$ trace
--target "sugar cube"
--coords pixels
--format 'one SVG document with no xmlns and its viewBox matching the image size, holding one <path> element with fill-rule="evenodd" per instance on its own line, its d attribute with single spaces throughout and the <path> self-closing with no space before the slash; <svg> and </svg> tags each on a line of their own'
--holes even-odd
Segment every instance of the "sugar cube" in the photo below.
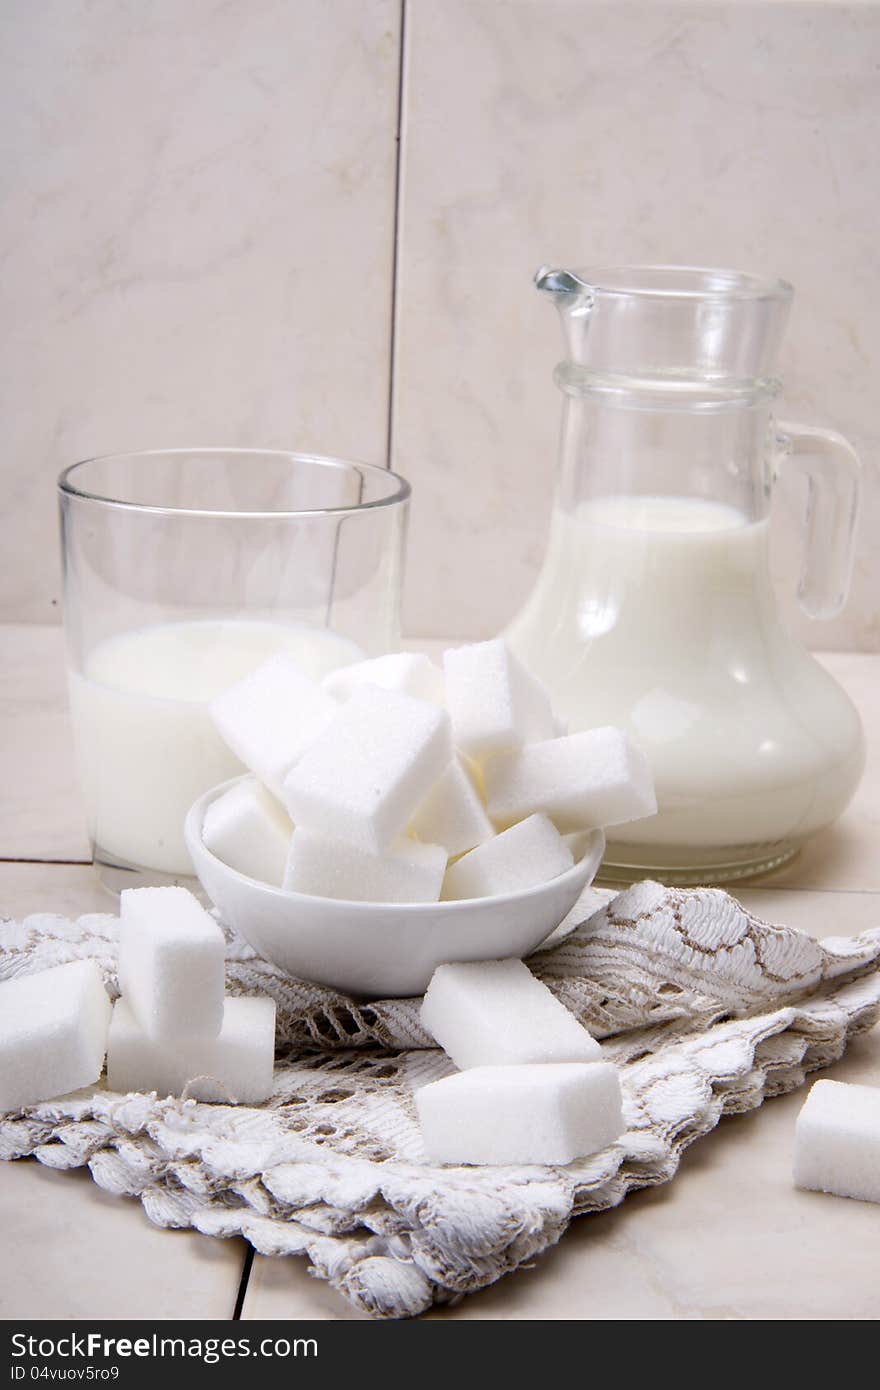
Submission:
<svg viewBox="0 0 880 1390">
<path fill-rule="evenodd" d="M 446 710 L 398 692 L 362 685 L 341 708 L 330 726 L 320 735 L 289 773 L 284 785 L 284 799 L 294 822 L 330 839 L 340 839 L 375 855 L 384 852 L 404 831 L 415 810 L 453 757 L 449 719 Z"/>
<path fill-rule="evenodd" d="M 472 758 L 460 750 L 456 750 L 456 757 L 461 763 L 471 780 L 478 793 L 481 802 L 485 805 L 485 781 L 481 763 L 477 760 Z"/>
<path fill-rule="evenodd" d="M 410 823 L 409 831 L 423 841 L 443 845 L 450 857 L 460 855 L 493 836 L 495 832 L 473 780 L 461 758 L 455 756 L 417 809 Z"/>
<path fill-rule="evenodd" d="M 0 984 L 0 1112 L 9 1112 L 90 1085 L 100 1077 L 106 1048 L 111 1006 L 97 965 L 89 959 L 68 963 Z"/>
<path fill-rule="evenodd" d="M 460 1069 L 493 1065 L 568 1062 L 593 1062 L 601 1059 L 601 1048 L 594 1038 L 520 959 L 441 964 L 435 971 L 420 1008 L 420 1021 Z"/>
<path fill-rule="evenodd" d="M 566 1062 L 541 1065 L 482 1066 L 466 1070 L 419 1088 L 415 1096 L 426 1156 L 434 1162 L 458 1164 L 565 1164 L 605 1148 L 623 1133 L 621 1093 L 617 1068 L 608 1062 Z"/>
<path fill-rule="evenodd" d="M 797 1119 L 795 1130 L 794 1181 L 796 1186 L 867 1201 L 880 1202 L 880 1088 L 823 1080 L 814 1083 Z"/>
<path fill-rule="evenodd" d="M 536 812 L 546 812 L 560 831 L 611 826 L 654 814 L 657 808 L 651 770 L 645 755 L 619 728 L 607 726 L 533 744 L 489 759 L 484 768 L 488 809 L 495 823 L 504 827 Z"/>
<path fill-rule="evenodd" d="M 441 846 L 400 838 L 382 855 L 374 855 L 341 841 L 326 839 L 299 825 L 293 835 L 284 883 L 285 889 L 311 895 L 351 901 L 397 903 L 435 902 L 439 899 L 447 858 L 446 851 Z"/>
<path fill-rule="evenodd" d="M 203 820 L 202 839 L 207 848 L 231 868 L 251 878 L 279 887 L 283 880 L 293 825 L 280 803 L 254 778 L 248 778 L 232 787 L 208 806 Z"/>
<path fill-rule="evenodd" d="M 257 1103 L 267 1098 L 272 1088 L 274 1060 L 275 1004 L 269 997 L 227 997 L 220 1030 L 216 1038 L 188 1039 L 183 1042 L 157 1041 L 147 1035 L 125 996 L 114 1005 L 108 1043 L 108 1085 L 112 1090 L 125 1093 L 132 1091 L 155 1092 L 160 1096 L 179 1095 L 185 1090 L 188 1096 L 201 1101 L 228 1103 Z"/>
<path fill-rule="evenodd" d="M 339 699 L 347 699 L 361 684 L 370 684 L 442 705 L 444 701 L 444 685 L 442 673 L 426 655 L 409 652 L 397 652 L 355 663 L 332 671 L 323 680 L 324 689 Z"/>
<path fill-rule="evenodd" d="M 444 658 L 447 703 L 452 721 L 455 745 L 468 755 L 479 760 L 491 754 L 517 748 L 526 743 L 553 738 L 556 727 L 549 699 L 543 688 L 520 664 L 500 638 L 445 651 Z"/>
<path fill-rule="evenodd" d="M 328 725 L 337 712 L 338 703 L 331 694 L 304 673 L 295 660 L 285 653 L 278 653 L 264 662 L 251 673 L 216 697 L 209 705 L 209 713 L 220 734 L 239 759 L 272 791 L 280 798 L 285 775 L 307 747 Z"/>
<path fill-rule="evenodd" d="M 187 890 L 181 887 L 149 887 L 122 891 L 120 902 L 119 986 L 145 1034 L 159 1042 L 189 1038 L 217 1038 L 223 1018 L 225 939 L 218 925 Z"/>
<path fill-rule="evenodd" d="M 445 900 L 488 897 L 520 891 L 553 879 L 572 867 L 574 861 L 570 850 L 548 817 L 543 814 L 534 814 L 467 853 L 450 865 L 445 876 L 442 895 Z"/>
</svg>

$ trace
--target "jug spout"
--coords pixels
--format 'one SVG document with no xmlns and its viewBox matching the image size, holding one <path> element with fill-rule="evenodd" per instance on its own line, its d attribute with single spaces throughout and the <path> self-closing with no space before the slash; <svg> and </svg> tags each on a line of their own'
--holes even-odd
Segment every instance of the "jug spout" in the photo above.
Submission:
<svg viewBox="0 0 880 1390">
<path fill-rule="evenodd" d="M 594 302 L 594 287 L 572 270 L 543 266 L 535 273 L 534 282 L 537 289 L 550 298 L 559 312 L 568 356 L 575 361 L 580 359 L 583 337 Z"/>
<path fill-rule="evenodd" d="M 543 266 L 535 274 L 534 281 L 538 290 L 552 296 L 560 309 L 568 313 L 576 306 L 589 308 L 592 304 L 593 292 L 592 286 L 579 277 L 577 273 L 569 270 Z"/>
<path fill-rule="evenodd" d="M 559 312 L 570 361 L 597 372 L 635 376 L 697 376 L 702 378 L 743 380 L 772 378 L 780 338 L 793 292 L 787 282 L 721 269 L 681 266 L 590 266 L 573 269 L 543 266 L 534 277 L 537 289 L 550 297 Z"/>
</svg>

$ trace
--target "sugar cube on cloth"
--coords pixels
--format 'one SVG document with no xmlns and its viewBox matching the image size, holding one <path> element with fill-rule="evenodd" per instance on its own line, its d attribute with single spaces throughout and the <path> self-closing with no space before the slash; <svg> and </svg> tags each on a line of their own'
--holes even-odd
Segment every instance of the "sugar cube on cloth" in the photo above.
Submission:
<svg viewBox="0 0 880 1390">
<path fill-rule="evenodd" d="M 214 698 L 208 707 L 211 718 L 224 740 L 240 760 L 272 791 L 280 798 L 285 775 L 304 750 L 326 727 L 338 710 L 338 702 L 318 683 L 305 675 L 295 660 L 285 653 L 278 653 L 264 662 L 247 676 Z"/>
<path fill-rule="evenodd" d="M 491 754 L 517 748 L 526 743 L 553 738 L 556 727 L 549 698 L 543 688 L 511 653 L 501 638 L 447 650 L 444 655 L 447 706 L 451 714 L 455 746 L 478 760 Z"/>
<path fill-rule="evenodd" d="M 880 1203 L 880 1088 L 825 1080 L 814 1083 L 797 1119 L 795 1131 L 794 1178 L 795 1186 Z"/>
<path fill-rule="evenodd" d="M 419 1011 L 422 1024 L 460 1069 L 494 1065 L 565 1062 L 595 1062 L 602 1058 L 601 1048 L 592 1036 L 520 959 L 442 964 L 436 968 Z"/>
<path fill-rule="evenodd" d="M 222 931 L 191 893 L 181 887 L 149 887 L 122 891 L 120 903 L 119 987 L 144 1032 L 154 1040 L 169 1041 L 193 1037 L 216 1038 L 222 1025 L 225 976 L 225 941 Z"/>
<path fill-rule="evenodd" d="M 103 1068 L 111 1006 L 98 967 L 92 960 L 72 962 L 0 984 L 0 1112 L 10 1112 L 43 1100 L 51 1099 L 96 1082 Z"/>
<path fill-rule="evenodd" d="M 444 685 L 442 673 L 426 655 L 417 653 L 397 652 L 338 668 L 324 677 L 323 688 L 339 699 L 348 698 L 359 685 L 369 684 L 439 704 L 444 703 Z"/>
<path fill-rule="evenodd" d="M 401 838 L 381 855 L 375 855 L 341 841 L 326 839 L 301 826 L 294 831 L 284 882 L 286 890 L 328 898 L 366 902 L 409 903 L 433 902 L 439 899 L 447 858 L 446 851 L 442 847 Z"/>
<path fill-rule="evenodd" d="M 652 774 L 645 754 L 631 742 L 620 728 L 607 726 L 537 743 L 488 759 L 484 771 L 489 816 L 500 826 L 507 826 L 536 812 L 545 812 L 562 832 L 591 827 L 607 827 L 654 814 L 657 808 Z"/>
<path fill-rule="evenodd" d="M 221 1027 L 216 1037 L 175 1041 L 157 1041 L 146 1034 L 125 996 L 114 1005 L 108 1040 L 108 1086 L 116 1092 L 155 1092 L 160 1096 L 188 1094 L 193 1099 L 210 1102 L 255 1104 L 267 1098 L 272 1088 L 274 1062 L 275 1002 L 267 997 L 234 997 L 226 998 Z"/>
<path fill-rule="evenodd" d="M 306 751 L 288 775 L 284 785 L 284 801 L 295 823 L 330 839 L 340 839 L 373 854 L 381 854 L 402 834 L 416 809 L 453 757 L 448 713 L 430 703 L 399 693 L 363 684 L 340 706 L 333 722 Z"/>
<path fill-rule="evenodd" d="M 247 876 L 275 886 L 280 886 L 283 880 L 293 826 L 283 807 L 255 778 L 248 778 L 232 787 L 208 806 L 203 820 L 202 839 L 207 848 L 230 867 Z"/>
<path fill-rule="evenodd" d="M 455 756 L 419 806 L 410 823 L 410 832 L 426 842 L 442 845 L 450 856 L 460 855 L 494 836 L 495 830 L 482 802 L 475 783 L 461 758 Z"/>
<path fill-rule="evenodd" d="M 547 816 L 538 813 L 523 820 L 467 853 L 450 865 L 445 876 L 442 895 L 445 900 L 487 897 L 524 890 L 557 877 L 573 866 L 572 852 Z"/>
<path fill-rule="evenodd" d="M 454 1164 L 565 1164 L 605 1148 L 623 1133 L 620 1084 L 616 1066 L 605 1062 L 568 1062 L 539 1065 L 484 1066 L 466 1070 L 419 1088 L 415 1097 L 425 1151 L 429 1161 Z"/>
</svg>

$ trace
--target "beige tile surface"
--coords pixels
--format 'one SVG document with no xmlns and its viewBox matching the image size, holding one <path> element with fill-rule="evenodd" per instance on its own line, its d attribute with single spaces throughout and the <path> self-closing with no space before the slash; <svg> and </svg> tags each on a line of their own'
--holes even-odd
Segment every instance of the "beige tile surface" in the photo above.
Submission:
<svg viewBox="0 0 880 1390">
<path fill-rule="evenodd" d="M 60 627 L 0 624 L 0 859 L 89 860 L 89 848 L 80 804 L 69 719 L 67 715 L 63 636 Z"/>
<path fill-rule="evenodd" d="M 784 607 L 811 647 L 880 647 L 880 553 L 873 541 L 880 518 L 880 430 L 873 383 L 880 368 L 880 282 L 874 270 L 874 228 L 880 209 L 876 131 L 880 110 L 880 5 L 683 3 L 666 0 L 498 3 L 494 0 L 414 0 L 408 5 L 393 462 L 415 485 L 407 620 L 412 630 L 488 636 L 513 615 L 534 581 L 543 547 L 556 458 L 561 399 L 550 378 L 562 347 L 555 316 L 531 288 L 530 277 L 540 264 L 664 263 L 719 264 L 785 275 L 798 290 L 780 368 L 787 383 L 783 418 L 836 426 L 862 450 L 868 484 L 852 601 L 842 616 L 827 624 L 807 620 L 794 605 L 802 496 L 795 482 L 779 487 L 774 560 Z"/>
<path fill-rule="evenodd" d="M 226 0 L 153 0 L 145 5 L 86 0 L 8 0 L 0 15 L 0 81 L 6 196 L 0 304 L 5 331 L 0 379 L 5 430 L 0 472 L 4 498 L 0 535 L 4 567 L 0 614 L 6 620 L 55 621 L 58 584 L 54 475 L 76 459 L 109 452 L 185 445 L 287 447 L 386 462 L 399 50 L 399 0 Z"/>
<path fill-rule="evenodd" d="M 231 1319 L 241 1280 L 246 1252 L 243 1240 L 220 1241 L 188 1231 L 170 1231 L 151 1225 L 137 1201 L 117 1198 L 98 1189 L 86 1170 L 59 1172 L 29 1159 L 0 1163 L 0 1247 L 5 1274 L 0 1283 L 0 1319 L 101 1319 L 140 1319 L 160 1321 L 179 1319 Z"/>
<path fill-rule="evenodd" d="M 50 912 L 73 917 L 94 912 L 118 912 L 118 900 L 102 887 L 90 864 L 78 865 L 64 865 L 34 862 L 28 863 L 0 862 L 0 917 L 13 917 L 19 919 L 32 913 Z"/>
<path fill-rule="evenodd" d="M 749 910 L 767 922 L 792 926 L 817 937 L 857 934 L 880 926 L 880 894 L 873 892 L 849 892 L 788 889 L 784 887 L 744 887 L 736 890 L 735 895 Z"/>
<path fill-rule="evenodd" d="M 242 1321 L 299 1319 L 369 1321 L 353 1307 L 345 1299 L 322 1280 L 314 1279 L 308 1274 L 306 1261 L 300 1258 L 276 1259 L 257 1255 L 253 1263 L 241 1312 Z"/>
</svg>

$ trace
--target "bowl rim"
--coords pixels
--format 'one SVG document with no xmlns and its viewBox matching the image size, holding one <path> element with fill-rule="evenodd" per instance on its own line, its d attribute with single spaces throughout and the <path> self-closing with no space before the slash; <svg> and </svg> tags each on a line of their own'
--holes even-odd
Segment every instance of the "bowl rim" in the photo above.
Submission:
<svg viewBox="0 0 880 1390">
<path fill-rule="evenodd" d="M 367 913 L 371 910 L 383 913 L 429 915 L 440 910 L 446 915 L 454 915 L 456 909 L 462 912 L 481 904 L 505 905 L 522 902 L 546 893 L 552 887 L 569 886 L 583 871 L 588 862 L 595 860 L 594 877 L 603 858 L 606 845 L 604 830 L 600 828 L 586 828 L 578 833 L 588 837 L 584 851 L 569 869 L 553 878 L 526 888 L 499 895 L 422 903 L 391 903 L 331 898 L 288 890 L 245 875 L 224 862 L 205 845 L 201 834 L 205 811 L 211 803 L 233 787 L 248 779 L 257 780 L 252 773 L 244 773 L 214 786 L 197 798 L 188 810 L 184 825 L 184 837 L 191 854 L 193 844 L 221 870 L 243 885 L 257 888 L 281 902 L 289 904 L 328 904 L 338 908 Z M 201 879 L 196 865 L 196 876 Z"/>
</svg>

